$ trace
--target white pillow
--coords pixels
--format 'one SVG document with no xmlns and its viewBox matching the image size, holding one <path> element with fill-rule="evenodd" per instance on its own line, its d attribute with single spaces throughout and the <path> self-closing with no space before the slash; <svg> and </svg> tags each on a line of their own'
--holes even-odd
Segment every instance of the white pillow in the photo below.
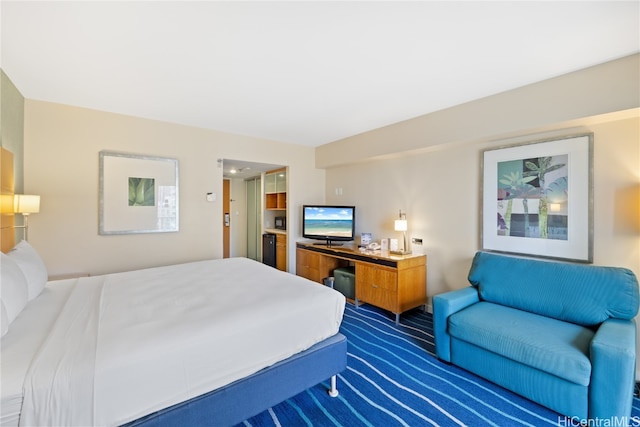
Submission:
<svg viewBox="0 0 640 427">
<path fill-rule="evenodd" d="M 17 263 L 7 255 L 0 252 L 0 300 L 6 311 L 8 323 L 10 323 L 15 319 L 25 306 L 28 300 L 28 285 L 25 277 Z"/>
<path fill-rule="evenodd" d="M 48 273 L 45 265 L 41 258 L 34 248 L 26 241 L 23 240 L 8 253 L 8 254 L 18 265 L 22 271 L 27 281 L 28 287 L 28 301 L 32 300 L 41 293 L 48 279 Z"/>
</svg>

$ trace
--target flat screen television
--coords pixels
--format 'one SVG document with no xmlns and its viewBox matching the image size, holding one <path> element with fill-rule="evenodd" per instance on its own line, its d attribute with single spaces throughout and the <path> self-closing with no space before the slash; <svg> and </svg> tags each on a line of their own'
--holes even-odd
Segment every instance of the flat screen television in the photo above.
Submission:
<svg viewBox="0 0 640 427">
<path fill-rule="evenodd" d="M 325 241 L 327 246 L 332 246 L 333 242 L 348 241 L 353 241 L 355 236 L 355 206 L 319 205 L 304 205 L 302 213 L 302 233 L 304 238 Z"/>
</svg>

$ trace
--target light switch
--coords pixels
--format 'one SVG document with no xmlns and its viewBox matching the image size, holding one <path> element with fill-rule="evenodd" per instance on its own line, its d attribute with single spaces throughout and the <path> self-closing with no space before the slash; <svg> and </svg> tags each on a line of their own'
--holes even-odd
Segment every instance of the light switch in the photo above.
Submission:
<svg viewBox="0 0 640 427">
<path fill-rule="evenodd" d="M 206 200 L 209 202 L 215 202 L 216 200 L 216 194 L 214 193 L 207 193 L 206 196 Z"/>
</svg>

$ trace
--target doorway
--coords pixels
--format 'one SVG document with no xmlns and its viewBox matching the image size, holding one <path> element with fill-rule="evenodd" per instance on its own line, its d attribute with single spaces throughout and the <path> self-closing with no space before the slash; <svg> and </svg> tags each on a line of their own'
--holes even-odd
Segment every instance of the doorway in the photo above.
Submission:
<svg viewBox="0 0 640 427">
<path fill-rule="evenodd" d="M 222 159 L 223 175 L 223 201 L 222 205 L 223 225 L 223 257 L 229 257 L 242 256 L 261 261 L 262 255 L 261 251 L 263 226 L 263 192 L 262 177 L 264 172 L 285 167 L 284 165 L 260 163 L 231 159 Z M 229 226 L 226 225 L 228 219 Z"/>
</svg>

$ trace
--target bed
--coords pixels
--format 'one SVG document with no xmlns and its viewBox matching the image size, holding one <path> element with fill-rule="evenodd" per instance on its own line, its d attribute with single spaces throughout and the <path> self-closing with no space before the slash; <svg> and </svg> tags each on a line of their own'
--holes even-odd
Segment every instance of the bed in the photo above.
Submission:
<svg viewBox="0 0 640 427">
<path fill-rule="evenodd" d="M 183 425 L 187 424 L 234 425 L 316 384 L 330 379 L 329 394 L 337 395 L 335 376 L 346 367 L 346 339 L 338 331 L 344 310 L 345 298 L 331 289 L 245 258 L 209 260 L 100 276 L 53 281 L 32 285 L 36 277 L 41 283 L 43 266 L 31 246 L 22 241 L 13 251 L 2 255 L 2 292 L 1 425 Z M 14 282 L 20 282 L 19 270 L 27 283 L 26 302 L 18 311 L 15 299 L 23 300 L 24 294 Z"/>
</svg>

